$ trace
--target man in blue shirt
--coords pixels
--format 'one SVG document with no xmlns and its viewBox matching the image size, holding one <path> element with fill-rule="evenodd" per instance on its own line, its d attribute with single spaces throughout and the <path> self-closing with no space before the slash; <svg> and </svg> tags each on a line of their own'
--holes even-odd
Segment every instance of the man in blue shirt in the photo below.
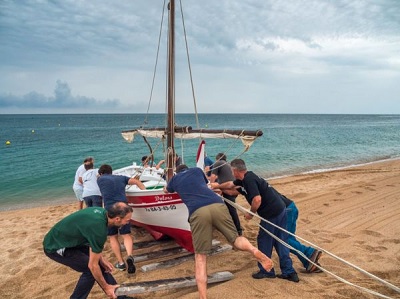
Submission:
<svg viewBox="0 0 400 299">
<path fill-rule="evenodd" d="M 230 243 L 239 250 L 251 253 L 258 261 L 265 271 L 270 271 L 273 267 L 272 260 L 255 247 L 243 236 L 239 236 L 226 206 L 220 196 L 211 190 L 208 185 L 208 181 L 202 169 L 197 167 L 188 168 L 184 163 L 176 168 L 176 174 L 170 181 L 165 189 L 165 192 L 177 192 L 188 209 L 189 213 L 189 221 L 191 229 L 195 255 L 195 275 L 200 298 L 206 298 L 207 286 L 207 276 L 206 257 L 212 248 L 212 232 L 214 228 L 221 232 Z"/>
<path fill-rule="evenodd" d="M 103 200 L 105 209 L 107 210 L 116 202 L 127 202 L 125 190 L 126 185 L 136 185 L 141 189 L 145 189 L 145 187 L 141 181 L 135 178 L 131 178 L 126 176 L 112 174 L 112 169 L 110 165 L 104 164 L 98 169 L 99 177 L 97 181 Z M 118 234 L 122 235 L 128 258 L 127 257 L 128 273 L 130 274 L 134 273 L 136 269 L 132 255 L 133 249 L 133 239 L 131 235 L 131 227 L 129 222 L 120 228 L 114 227 L 110 227 L 108 230 L 108 235 L 110 238 L 110 245 L 118 261 L 115 265 L 116 268 L 122 271 L 126 270 L 126 266 L 121 253 L 120 245 L 118 239 Z"/>
</svg>

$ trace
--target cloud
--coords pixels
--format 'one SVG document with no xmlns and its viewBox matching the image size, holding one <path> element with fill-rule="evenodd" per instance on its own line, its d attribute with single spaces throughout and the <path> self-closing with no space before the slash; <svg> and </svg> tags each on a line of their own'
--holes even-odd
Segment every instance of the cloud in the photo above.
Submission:
<svg viewBox="0 0 400 299">
<path fill-rule="evenodd" d="M 340 0 L 332 1 L 318 0 L 264 1 L 244 0 L 240 1 L 186 0 L 182 2 L 195 92 L 202 112 L 216 112 L 215 102 L 228 112 L 329 113 L 387 113 L 400 112 L 398 100 L 400 73 L 400 7 L 397 0 Z M 117 1 L 99 0 L 95 2 L 70 0 L 58 1 L 41 0 L 37 1 L 0 1 L 0 107 L 17 107 L 21 110 L 49 107 L 48 113 L 77 112 L 85 106 L 85 112 L 145 112 L 151 88 L 162 15 L 162 1 Z M 176 92 L 178 97 L 184 96 L 186 106 L 176 105 L 180 112 L 193 112 L 190 103 L 191 92 L 189 81 L 185 42 L 181 25 L 179 1 L 176 1 L 177 8 L 176 55 Z M 162 35 L 157 74 L 152 105 L 159 112 L 164 112 L 165 85 L 166 36 Z M 54 83 L 59 77 L 69 84 L 65 87 L 57 85 L 54 95 Z M 68 86 L 73 86 L 74 93 L 83 96 L 73 96 Z M 246 98 L 246 108 L 239 105 Z"/>
<path fill-rule="evenodd" d="M 5 108 L 31 108 L 40 109 L 45 108 L 49 109 L 68 108 L 72 108 L 76 109 L 83 108 L 91 108 L 96 107 L 100 109 L 105 108 L 119 108 L 121 102 L 117 99 L 101 101 L 91 98 L 83 96 L 73 96 L 70 88 L 68 84 L 57 79 L 55 91 L 54 92 L 54 97 L 47 97 L 34 91 L 22 96 L 16 96 L 9 94 L 0 94 L 0 107 Z"/>
</svg>

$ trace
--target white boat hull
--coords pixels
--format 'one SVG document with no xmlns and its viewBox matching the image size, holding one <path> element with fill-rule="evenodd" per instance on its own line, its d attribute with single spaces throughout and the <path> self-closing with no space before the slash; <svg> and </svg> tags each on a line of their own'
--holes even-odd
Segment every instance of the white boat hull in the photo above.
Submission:
<svg viewBox="0 0 400 299">
<path fill-rule="evenodd" d="M 128 204 L 133 208 L 132 221 L 133 224 L 144 228 L 157 240 L 167 236 L 172 238 L 181 246 L 191 252 L 193 252 L 193 248 L 191 232 L 188 220 L 188 211 L 186 206 L 182 201 L 177 193 L 164 193 L 163 188 L 167 182 L 158 175 L 148 176 L 144 171 L 140 178 L 148 189 L 146 190 L 141 190 L 135 186 L 127 186 L 126 193 Z M 131 177 L 138 171 L 137 166 L 128 166 L 114 171 L 114 174 L 126 175 Z"/>
</svg>

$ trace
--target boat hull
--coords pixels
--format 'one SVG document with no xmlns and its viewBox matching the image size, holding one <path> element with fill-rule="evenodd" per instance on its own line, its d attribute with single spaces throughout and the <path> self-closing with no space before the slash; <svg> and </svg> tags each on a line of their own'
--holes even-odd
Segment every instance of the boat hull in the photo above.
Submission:
<svg viewBox="0 0 400 299">
<path fill-rule="evenodd" d="M 191 232 L 188 220 L 188 211 L 185 205 L 182 201 L 177 193 L 164 193 L 162 189 L 157 189 L 155 190 L 135 190 L 131 191 L 127 190 L 126 194 L 128 203 L 133 209 L 132 220 L 132 224 L 145 228 L 156 240 L 163 238 L 166 236 L 173 238 L 178 244 L 190 252 L 194 252 Z"/>
<path fill-rule="evenodd" d="M 157 240 L 167 237 L 173 238 L 179 245 L 193 253 L 192 235 L 188 221 L 188 211 L 186 206 L 182 201 L 177 193 L 164 193 L 163 189 L 167 184 L 163 176 L 164 171 L 153 168 L 144 168 L 135 164 L 115 170 L 112 174 L 119 175 L 124 175 L 130 177 L 138 176 L 145 186 L 147 190 L 141 190 L 135 185 L 128 185 L 125 190 L 128 203 L 133 209 L 131 224 L 144 228 Z"/>
</svg>

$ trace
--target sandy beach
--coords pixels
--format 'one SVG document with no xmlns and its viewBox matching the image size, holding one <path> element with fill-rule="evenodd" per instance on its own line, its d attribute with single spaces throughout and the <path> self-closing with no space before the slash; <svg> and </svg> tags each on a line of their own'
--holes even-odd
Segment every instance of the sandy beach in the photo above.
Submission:
<svg viewBox="0 0 400 299">
<path fill-rule="evenodd" d="M 278 191 L 295 201 L 300 213 L 298 222 L 297 235 L 315 244 L 326 251 L 320 259 L 321 265 L 327 270 L 353 283 L 380 293 L 392 298 L 400 298 L 400 294 L 380 282 L 365 275 L 331 256 L 329 252 L 400 288 L 400 160 L 393 160 L 328 172 L 292 176 L 269 181 Z M 43 237 L 52 225 L 76 209 L 76 203 L 71 197 L 71 204 L 0 212 L 1 241 L 3 249 L 0 253 L 0 270 L 3 276 L 0 285 L 0 298 L 69 298 L 78 278 L 79 273 L 52 261 L 43 254 L 42 247 Z M 299 273 L 300 283 L 294 283 L 279 279 L 253 280 L 250 275 L 257 270 L 255 261 L 249 258 L 247 253 L 231 250 L 208 258 L 208 273 L 220 271 L 231 271 L 235 277 L 229 281 L 209 286 L 207 298 L 325 298 L 379 298 L 344 283 L 327 273 L 306 274 L 296 256 L 292 255 L 295 269 Z M 192 260 L 171 268 L 143 273 L 139 270 L 134 276 L 130 277 L 124 272 L 114 272 L 117 282 L 122 283 L 152 280 L 194 275 L 194 263 Z M 197 298 L 196 286 L 182 289 L 148 293 L 134 296 L 137 298 L 179 298 L 192 299 Z M 258 229 L 257 222 L 241 220 L 245 230 L 244 234 L 254 245 Z M 152 239 L 141 229 L 133 229 L 133 235 L 136 242 Z M 107 298 L 96 284 L 89 298 Z M 111 262 L 115 262 L 108 243 L 106 243 L 105 254 Z M 276 253 L 272 256 L 276 266 L 276 272 L 280 273 Z M 238 198 L 238 203 L 248 208 L 243 198 Z M 216 233 L 215 238 L 226 244 L 225 240 Z M 139 249 L 134 254 L 142 253 L 149 249 Z M 138 267 L 150 262 L 139 262 Z"/>
</svg>

